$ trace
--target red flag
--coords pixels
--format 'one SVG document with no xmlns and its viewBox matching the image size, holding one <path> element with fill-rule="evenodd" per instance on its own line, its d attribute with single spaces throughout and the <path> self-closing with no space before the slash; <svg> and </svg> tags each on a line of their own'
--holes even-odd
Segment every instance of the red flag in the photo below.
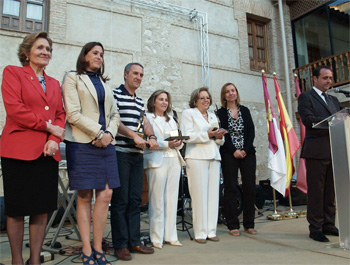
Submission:
<svg viewBox="0 0 350 265">
<path fill-rule="evenodd" d="M 266 109 L 268 133 L 269 149 L 275 154 L 278 149 L 275 131 L 274 128 L 272 118 L 275 118 L 275 112 L 268 92 L 266 76 L 263 73 L 262 77 L 265 105 Z"/>
<path fill-rule="evenodd" d="M 287 167 L 287 174 L 286 191 L 285 196 L 288 196 L 290 187 L 290 183 L 293 175 L 295 171 L 293 163 L 293 159 L 297 151 L 300 147 L 300 143 L 295 132 L 286 108 L 280 91 L 278 82 L 276 76 L 274 76 L 274 81 L 277 101 L 278 103 L 278 108 L 280 120 L 280 128 L 285 147 L 285 155 Z"/>
<path fill-rule="evenodd" d="M 298 170 L 298 174 L 296 186 L 298 189 L 305 193 L 307 193 L 307 188 L 306 171 L 305 160 L 304 158 L 300 158 L 299 161 Z M 301 118 L 299 119 L 300 125 L 300 132 L 301 146 L 303 145 L 305 137 L 305 127 L 302 122 Z M 296 89 L 296 93 L 297 99 L 298 99 L 301 92 L 298 79 L 298 77 L 296 74 L 294 81 L 295 79 Z"/>
<path fill-rule="evenodd" d="M 278 127 L 274 110 L 269 94 L 267 87 L 267 83 L 266 76 L 262 73 L 262 79 L 264 96 L 266 109 L 269 147 L 268 150 L 268 167 L 271 171 L 270 183 L 272 187 L 284 196 L 286 188 L 286 164 L 284 148 L 282 139 L 281 134 Z"/>
</svg>

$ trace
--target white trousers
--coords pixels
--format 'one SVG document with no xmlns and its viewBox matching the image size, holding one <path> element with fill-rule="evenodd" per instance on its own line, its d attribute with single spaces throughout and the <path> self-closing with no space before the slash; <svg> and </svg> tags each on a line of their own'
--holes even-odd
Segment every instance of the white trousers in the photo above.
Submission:
<svg viewBox="0 0 350 265">
<path fill-rule="evenodd" d="M 163 243 L 163 241 L 178 241 L 176 224 L 177 218 L 178 195 L 179 189 L 179 182 L 181 171 L 181 165 L 178 157 L 164 157 L 163 160 L 162 166 L 158 168 L 152 168 L 145 170 L 148 178 L 149 190 L 149 210 L 150 232 L 150 238 L 153 243 Z"/>
<path fill-rule="evenodd" d="M 193 225 L 195 239 L 205 239 L 208 237 L 215 237 L 216 233 L 218 217 L 219 197 L 220 171 L 220 161 L 212 160 L 206 160 L 186 159 L 187 167 L 186 171 L 188 177 L 189 189 L 192 203 Z"/>
</svg>

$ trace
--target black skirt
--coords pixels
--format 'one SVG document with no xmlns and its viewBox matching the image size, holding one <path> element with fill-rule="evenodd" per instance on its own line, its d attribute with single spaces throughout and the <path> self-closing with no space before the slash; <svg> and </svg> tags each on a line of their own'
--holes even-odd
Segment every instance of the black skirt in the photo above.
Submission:
<svg viewBox="0 0 350 265">
<path fill-rule="evenodd" d="M 27 161 L 1 157 L 1 163 L 3 176 L 4 190 L 5 214 L 10 217 L 25 216 L 47 213 L 57 209 L 58 176 L 58 162 L 51 157 L 41 155 L 38 159 Z"/>
</svg>

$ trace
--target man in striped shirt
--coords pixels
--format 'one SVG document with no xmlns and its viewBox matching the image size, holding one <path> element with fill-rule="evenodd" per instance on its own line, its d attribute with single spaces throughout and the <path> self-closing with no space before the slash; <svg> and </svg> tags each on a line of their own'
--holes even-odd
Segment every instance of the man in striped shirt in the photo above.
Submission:
<svg viewBox="0 0 350 265">
<path fill-rule="evenodd" d="M 121 260 L 131 260 L 132 258 L 130 251 L 145 254 L 152 254 L 154 250 L 143 245 L 140 240 L 140 211 L 139 207 L 142 201 L 143 175 L 143 150 L 147 145 L 149 149 L 156 150 L 158 146 L 153 130 L 146 117 L 144 116 L 143 133 L 148 136 L 148 142 L 137 135 L 136 130 L 140 121 L 140 117 L 145 111 L 144 104 L 141 98 L 136 95 L 136 90 L 140 87 L 143 77 L 143 66 L 138 63 L 129 63 L 124 70 L 124 78 L 125 84 L 113 90 L 114 97 L 119 109 L 121 123 L 120 124 L 116 138 L 116 150 L 121 187 L 114 189 L 111 204 L 111 220 L 112 238 L 114 250 L 114 254 Z"/>
</svg>

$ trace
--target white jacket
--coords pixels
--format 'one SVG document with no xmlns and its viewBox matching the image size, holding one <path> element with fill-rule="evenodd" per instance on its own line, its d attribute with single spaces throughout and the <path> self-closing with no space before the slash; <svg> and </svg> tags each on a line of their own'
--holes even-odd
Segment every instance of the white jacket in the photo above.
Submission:
<svg viewBox="0 0 350 265">
<path fill-rule="evenodd" d="M 224 145 L 224 138 L 214 140 L 209 138 L 207 131 L 211 129 L 210 128 L 218 126 L 218 121 L 216 115 L 208 111 L 208 118 L 209 122 L 207 122 L 201 113 L 197 108 L 193 108 L 183 111 L 181 122 L 182 134 L 191 138 L 187 140 L 185 159 L 198 159 L 213 160 L 217 160 L 221 161 L 221 158 L 219 150 L 219 146 Z"/>
<path fill-rule="evenodd" d="M 185 166 L 185 162 L 182 157 L 179 151 L 183 146 L 183 144 L 179 146 L 174 149 L 170 149 L 169 144 L 168 146 L 168 141 L 163 140 L 168 136 L 165 136 L 165 130 L 161 125 L 159 121 L 160 117 L 158 117 L 151 113 L 146 113 L 147 118 L 152 126 L 159 145 L 159 150 L 154 150 L 144 149 L 144 168 L 154 168 L 161 167 L 164 155 L 164 153 L 170 150 L 175 150 L 180 161 L 181 165 Z M 169 124 L 172 130 L 178 129 L 175 121 L 172 116 L 168 116 L 170 117 Z"/>
</svg>

